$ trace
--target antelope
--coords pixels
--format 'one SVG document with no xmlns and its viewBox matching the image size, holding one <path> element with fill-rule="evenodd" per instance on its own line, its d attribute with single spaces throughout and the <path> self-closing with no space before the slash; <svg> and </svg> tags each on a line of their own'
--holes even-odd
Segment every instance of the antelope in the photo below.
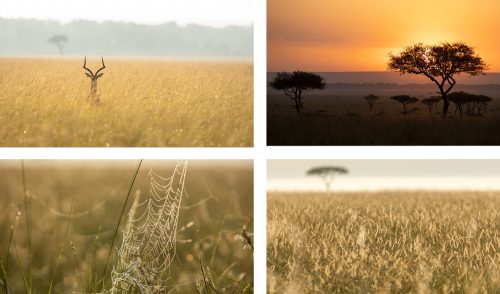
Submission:
<svg viewBox="0 0 500 294">
<path fill-rule="evenodd" d="M 103 57 L 101 57 L 102 63 L 102 67 L 95 72 L 95 74 L 88 68 L 86 66 L 86 55 L 84 58 L 84 63 L 83 68 L 89 72 L 84 74 L 91 79 L 91 88 L 88 96 L 92 101 L 95 105 L 100 103 L 100 96 L 97 92 L 97 80 L 104 74 L 99 72 L 106 68 L 103 60 Z"/>
</svg>

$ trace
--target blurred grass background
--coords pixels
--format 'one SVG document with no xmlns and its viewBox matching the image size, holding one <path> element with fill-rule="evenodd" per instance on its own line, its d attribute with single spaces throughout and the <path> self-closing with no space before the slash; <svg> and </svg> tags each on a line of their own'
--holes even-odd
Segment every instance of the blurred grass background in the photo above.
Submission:
<svg viewBox="0 0 500 294">
<path fill-rule="evenodd" d="M 126 195 L 139 161 L 120 161 L 116 160 L 92 161 L 86 160 L 58 161 L 24 160 L 24 177 L 31 215 L 31 226 L 32 260 L 31 264 L 33 293 L 46 293 L 53 275 L 59 250 L 63 249 L 54 278 L 53 293 L 91 293 L 99 281 Z M 232 292 L 237 287 L 236 293 L 253 291 L 253 250 L 246 245 L 242 237 L 243 228 L 253 235 L 253 166 L 251 161 L 189 161 L 178 226 L 177 241 L 177 255 L 170 267 L 168 284 L 172 293 L 196 292 L 196 287 L 202 279 L 200 260 L 206 268 L 219 292 Z M 7 274 L 12 293 L 25 293 L 25 288 L 17 258 L 18 255 L 26 277 L 30 263 L 21 161 L 0 161 L 0 208 L 0 252 Z M 149 180 L 148 171 L 152 169 L 161 176 L 170 177 L 176 162 L 147 160 L 142 163 L 131 193 L 141 192 L 141 200 L 149 195 Z M 114 248 L 106 278 L 106 286 L 110 281 L 110 271 L 116 262 L 117 252 Z M 64 238 L 72 199 L 73 208 L 66 238 Z M 119 248 L 121 241 L 121 228 L 114 247 Z M 130 199 L 126 212 L 133 203 Z M 14 240 L 17 248 L 17 254 L 13 245 Z"/>
</svg>

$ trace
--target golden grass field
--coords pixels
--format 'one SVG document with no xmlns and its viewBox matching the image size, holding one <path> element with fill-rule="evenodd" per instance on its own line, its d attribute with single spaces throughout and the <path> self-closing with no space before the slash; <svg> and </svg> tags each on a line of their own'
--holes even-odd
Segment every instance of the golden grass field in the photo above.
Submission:
<svg viewBox="0 0 500 294">
<path fill-rule="evenodd" d="M 267 238 L 268 293 L 500 293 L 500 192 L 471 192 L 393 191 L 395 192 L 337 193 L 330 198 L 323 193 L 284 193 L 272 192 L 268 194 Z"/>
<path fill-rule="evenodd" d="M 28 206 L 23 196 L 23 181 L 21 161 L 0 161 L 0 250 L 0 293 L 14 294 L 27 292 L 25 284 L 35 293 L 48 293 L 53 278 L 52 293 L 97 293 L 118 220 L 129 188 L 139 161 L 78 161 L 25 161 L 24 176 Z M 184 192 L 180 209 L 176 235 L 176 254 L 160 282 L 167 287 L 166 291 L 153 291 L 156 293 L 253 293 L 253 248 L 243 239 L 243 227 L 249 235 L 253 234 L 253 174 L 251 161 L 238 161 L 226 162 L 193 160 L 188 163 Z M 141 201 L 149 196 L 150 186 L 149 169 L 163 176 L 171 176 L 174 161 L 146 161 L 142 163 L 132 189 L 132 194 L 140 193 Z M 126 227 L 132 199 L 130 199 L 122 221 L 105 276 L 105 289 L 110 289 L 110 271 L 117 263 L 117 252 L 122 242 L 122 231 Z M 200 262 L 204 265 L 206 279 L 214 286 L 206 291 Z M 32 261 L 30 264 L 30 238 L 31 242 Z M 140 293 L 135 291 L 119 293 Z M 28 222 L 31 228 L 28 234 Z"/>
<path fill-rule="evenodd" d="M 188 61 L 110 59 L 104 57 L 105 65 L 104 74 L 98 81 L 97 89 L 101 96 L 101 105 L 96 106 L 89 102 L 90 79 L 84 76 L 83 59 L 0 58 L 0 146 L 16 147 L 21 146 L 131 147 L 196 146 L 253 146 L 253 64 L 249 61 L 214 60 Z M 94 71 L 101 66 L 100 59 L 88 57 L 87 66 Z"/>
</svg>

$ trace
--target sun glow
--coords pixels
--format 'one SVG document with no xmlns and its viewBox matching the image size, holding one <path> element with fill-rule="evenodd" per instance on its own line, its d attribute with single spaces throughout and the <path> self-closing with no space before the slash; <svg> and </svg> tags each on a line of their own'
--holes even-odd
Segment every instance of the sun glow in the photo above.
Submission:
<svg viewBox="0 0 500 294">
<path fill-rule="evenodd" d="M 371 1 L 367 0 L 347 1 L 314 0 L 314 5 L 310 5 L 301 0 L 268 0 L 268 71 L 274 71 L 300 69 L 315 71 L 382 71 L 386 69 L 388 52 L 396 53 L 398 48 L 403 48 L 418 43 L 430 45 L 446 42 L 463 42 L 475 48 L 477 53 L 490 65 L 490 72 L 500 72 L 500 39 L 492 38 L 500 29 L 500 24 L 497 20 L 500 9 L 500 0 L 485 0 L 475 4 L 465 0 L 445 0 L 441 1 L 421 0 L 396 1 L 390 0 Z"/>
</svg>

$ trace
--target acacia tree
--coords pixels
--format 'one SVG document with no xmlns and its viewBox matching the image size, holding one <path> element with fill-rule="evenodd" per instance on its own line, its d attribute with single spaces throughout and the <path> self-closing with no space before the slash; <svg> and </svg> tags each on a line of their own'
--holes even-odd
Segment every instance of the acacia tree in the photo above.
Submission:
<svg viewBox="0 0 500 294">
<path fill-rule="evenodd" d="M 315 176 L 319 176 L 320 177 L 324 180 L 326 186 L 326 190 L 328 194 L 330 191 L 331 182 L 332 182 L 335 175 L 340 174 L 348 174 L 348 170 L 344 167 L 336 166 L 323 166 L 319 167 L 314 167 L 310 169 L 307 171 L 307 175 Z"/>
<path fill-rule="evenodd" d="M 376 100 L 380 98 L 372 94 L 371 94 L 367 96 L 365 96 L 365 99 L 368 103 L 370 111 L 371 110 L 373 110 L 375 103 Z"/>
<path fill-rule="evenodd" d="M 59 50 L 60 55 L 62 56 L 63 54 L 63 49 L 64 43 L 68 42 L 68 38 L 64 35 L 53 35 L 48 41 L 48 42 L 53 44 L 56 45 Z"/>
<path fill-rule="evenodd" d="M 432 108 L 435 107 L 437 112 L 437 106 L 439 102 L 441 99 L 441 97 L 437 96 L 433 96 L 429 98 L 425 98 L 420 101 L 420 102 L 424 104 L 428 107 L 429 113 L 430 116 L 432 113 Z"/>
<path fill-rule="evenodd" d="M 407 114 L 407 110 L 406 105 L 412 104 L 417 102 L 419 101 L 417 98 L 408 96 L 409 95 L 396 95 L 398 96 L 393 96 L 389 98 L 402 104 L 405 116 Z"/>
<path fill-rule="evenodd" d="M 302 96 L 303 92 L 314 89 L 325 89 L 325 84 L 321 76 L 313 73 L 300 71 L 295 71 L 291 73 L 287 72 L 279 72 L 274 79 L 270 84 L 274 89 L 281 90 L 289 97 L 294 100 L 296 110 L 300 115 L 300 108 L 302 108 Z"/>
<path fill-rule="evenodd" d="M 462 42 L 450 43 L 445 42 L 438 45 L 424 45 L 420 43 L 415 45 L 404 48 L 399 54 L 394 55 L 390 52 L 389 56 L 388 69 L 394 71 L 400 72 L 402 75 L 407 73 L 425 76 L 437 85 L 439 90 L 438 93 L 443 101 L 443 107 L 442 116 L 446 117 L 449 105 L 447 95 L 456 83 L 454 75 L 462 73 L 466 73 L 475 76 L 487 70 L 487 66 L 483 60 L 475 53 L 474 48 Z"/>
</svg>

